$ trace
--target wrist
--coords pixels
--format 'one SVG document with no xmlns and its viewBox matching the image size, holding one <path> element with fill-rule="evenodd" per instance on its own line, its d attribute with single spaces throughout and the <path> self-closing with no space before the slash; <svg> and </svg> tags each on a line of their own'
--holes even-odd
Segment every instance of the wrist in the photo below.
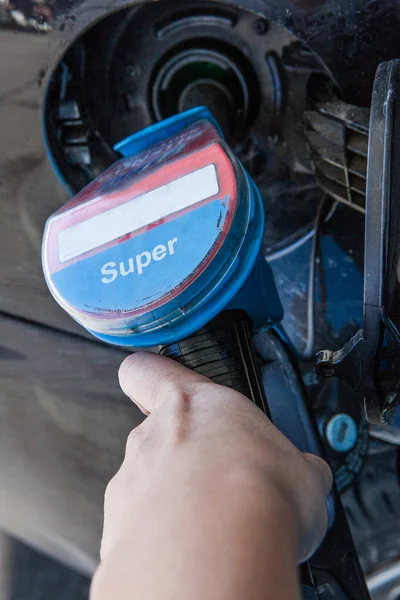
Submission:
<svg viewBox="0 0 400 600">
<path fill-rule="evenodd" d="M 266 590 L 274 590 L 274 600 L 285 600 L 297 597 L 296 567 L 299 555 L 299 528 L 296 513 L 282 489 L 271 477 L 241 473 L 234 467 L 229 474 L 222 474 L 211 489 L 190 496 L 190 489 L 173 498 L 173 506 L 164 498 L 152 506 L 152 512 L 137 511 L 125 520 L 122 536 L 107 555 L 94 580 L 92 600 L 101 600 L 112 597 L 116 600 L 124 600 L 134 596 L 147 600 L 169 597 L 197 600 L 209 599 L 258 600 L 262 597 L 269 600 Z"/>
</svg>

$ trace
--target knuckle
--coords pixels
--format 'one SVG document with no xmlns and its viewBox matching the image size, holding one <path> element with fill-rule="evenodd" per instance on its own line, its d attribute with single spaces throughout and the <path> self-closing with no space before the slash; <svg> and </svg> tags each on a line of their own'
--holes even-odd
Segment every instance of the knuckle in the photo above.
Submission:
<svg viewBox="0 0 400 600">
<path fill-rule="evenodd" d="M 172 404 L 179 405 L 188 402 L 189 398 L 189 394 L 185 390 L 185 386 L 180 383 L 176 378 L 172 377 L 167 377 L 163 383 L 163 398 L 158 399 L 162 402 L 167 402 L 168 404 Z"/>
<path fill-rule="evenodd" d="M 163 395 L 170 401 L 178 403 L 187 403 L 196 396 L 203 395 L 207 395 L 212 390 L 216 388 L 216 384 L 206 379 L 197 381 L 195 380 L 188 380 L 181 381 L 174 375 L 170 377 L 166 377 L 163 383 Z"/>
<path fill-rule="evenodd" d="M 321 458 L 315 455 L 310 454 L 306 454 L 304 457 L 308 466 L 309 470 L 313 472 L 314 479 L 316 475 L 319 479 L 325 490 L 325 493 L 328 493 L 331 488 L 333 484 L 333 477 L 332 472 L 330 468 L 326 462 Z"/>
</svg>

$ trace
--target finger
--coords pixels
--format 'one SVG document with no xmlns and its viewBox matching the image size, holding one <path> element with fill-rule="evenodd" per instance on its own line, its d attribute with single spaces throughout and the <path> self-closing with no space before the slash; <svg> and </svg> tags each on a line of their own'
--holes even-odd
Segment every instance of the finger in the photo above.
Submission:
<svg viewBox="0 0 400 600">
<path fill-rule="evenodd" d="M 119 380 L 123 392 L 136 403 L 143 412 L 151 413 L 161 402 L 170 401 L 188 391 L 188 387 L 210 381 L 206 378 L 165 357 L 149 353 L 137 353 L 128 357 L 122 364 L 119 370 Z"/>
<path fill-rule="evenodd" d="M 323 483 L 326 494 L 327 495 L 329 494 L 332 488 L 333 482 L 333 477 L 332 472 L 329 466 L 323 459 L 318 456 L 311 454 L 305 454 L 304 457 L 318 472 L 320 476 Z"/>
</svg>

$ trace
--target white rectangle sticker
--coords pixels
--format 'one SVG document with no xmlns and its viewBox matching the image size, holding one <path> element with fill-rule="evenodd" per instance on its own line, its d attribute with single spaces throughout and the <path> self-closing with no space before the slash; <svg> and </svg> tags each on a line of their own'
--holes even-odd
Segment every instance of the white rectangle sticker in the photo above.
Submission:
<svg viewBox="0 0 400 600">
<path fill-rule="evenodd" d="M 58 236 L 59 261 L 63 263 L 130 233 L 184 209 L 190 207 L 216 195 L 219 191 L 219 184 L 215 165 L 211 164 L 200 169 L 112 209 L 62 231 Z"/>
</svg>

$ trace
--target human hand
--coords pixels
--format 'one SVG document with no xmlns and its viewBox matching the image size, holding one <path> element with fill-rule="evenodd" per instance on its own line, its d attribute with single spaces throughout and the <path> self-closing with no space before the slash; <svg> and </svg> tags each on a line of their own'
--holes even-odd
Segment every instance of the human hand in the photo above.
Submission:
<svg viewBox="0 0 400 600">
<path fill-rule="evenodd" d="M 237 597 L 257 598 L 274 577 L 278 577 L 283 563 L 293 566 L 308 558 L 319 545 L 326 531 L 327 519 L 325 500 L 332 483 L 330 469 L 321 459 L 300 453 L 251 402 L 235 391 L 214 384 L 205 378 L 165 358 L 150 354 L 137 354 L 127 358 L 119 370 L 122 390 L 150 417 L 129 436 L 123 466 L 107 487 L 104 528 L 101 555 L 103 563 L 95 579 L 94 590 L 103 590 L 110 569 L 119 571 L 118 582 L 135 574 L 135 589 L 139 584 L 141 598 L 178 598 L 176 578 L 180 580 L 183 598 L 195 598 L 194 589 L 203 597 L 223 599 Z M 215 573 L 221 573 L 222 583 L 215 580 Z M 129 557 L 128 566 L 124 565 L 123 557 Z M 221 593 L 222 589 L 229 587 L 229 593 Z M 190 582 L 185 584 L 189 572 Z"/>
</svg>

